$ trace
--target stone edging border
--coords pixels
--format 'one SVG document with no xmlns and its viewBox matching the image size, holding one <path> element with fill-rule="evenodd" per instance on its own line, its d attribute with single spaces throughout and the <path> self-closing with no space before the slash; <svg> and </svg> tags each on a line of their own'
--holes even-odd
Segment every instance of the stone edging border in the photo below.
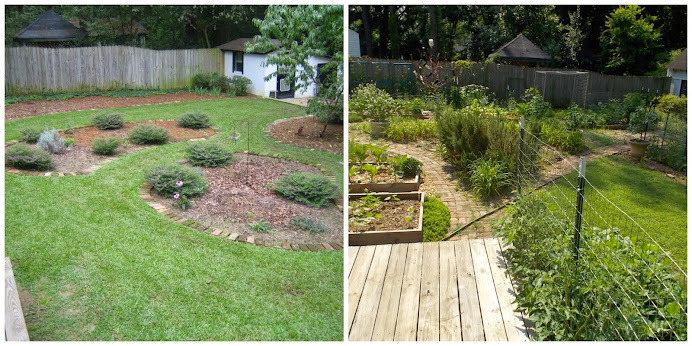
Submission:
<svg viewBox="0 0 692 346">
<path fill-rule="evenodd" d="M 151 183 L 145 181 L 138 189 L 138 195 L 148 205 L 165 217 L 175 222 L 187 227 L 216 236 L 228 239 L 235 242 L 240 242 L 252 244 L 259 246 L 276 248 L 297 251 L 323 251 L 340 250 L 344 247 L 342 242 L 326 242 L 318 244 L 293 244 L 283 240 L 281 244 L 255 239 L 250 235 L 242 235 L 225 230 L 208 226 L 192 220 L 183 217 L 161 204 L 156 202 L 151 195 L 151 191 L 153 187 Z"/>
</svg>

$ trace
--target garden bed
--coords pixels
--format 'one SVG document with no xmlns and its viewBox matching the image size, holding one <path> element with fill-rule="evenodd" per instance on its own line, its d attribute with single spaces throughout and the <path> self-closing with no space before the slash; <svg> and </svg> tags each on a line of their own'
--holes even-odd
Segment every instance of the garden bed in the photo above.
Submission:
<svg viewBox="0 0 692 346">
<path fill-rule="evenodd" d="M 159 203 L 171 209 L 184 218 L 242 235 L 249 235 L 266 242 L 286 241 L 292 243 L 322 243 L 332 241 L 342 242 L 343 236 L 343 214 L 335 205 L 327 208 L 315 208 L 283 198 L 267 187 L 267 184 L 279 178 L 286 172 L 303 172 L 321 174 L 320 170 L 312 166 L 295 162 L 257 155 L 235 154 L 233 162 L 226 167 L 202 168 L 205 178 L 209 181 L 207 191 L 203 196 L 192 199 L 192 206 L 184 211 L 175 206 L 173 199 L 151 193 Z M 298 216 L 306 216 L 323 224 L 328 230 L 324 233 L 312 233 L 289 226 L 289 221 Z M 254 232 L 249 229 L 251 224 L 263 220 L 268 222 L 274 230 L 266 233 Z"/>
<path fill-rule="evenodd" d="M 372 192 L 410 192 L 419 190 L 421 183 L 420 175 L 416 174 L 414 178 L 406 178 L 404 179 L 396 177 L 390 165 L 381 165 L 376 175 L 371 177 L 370 174 L 361 170 L 355 174 L 349 177 L 349 193 L 363 193 L 367 191 Z"/>
<path fill-rule="evenodd" d="M 127 136 L 128 132 L 137 126 L 143 124 L 166 128 L 170 134 L 169 142 L 173 142 L 196 139 L 208 138 L 214 135 L 215 131 L 209 128 L 200 130 L 178 127 L 175 121 L 158 120 L 154 121 L 132 122 L 124 123 L 122 128 L 111 130 L 101 130 L 94 126 L 81 127 L 72 129 L 73 134 L 64 134 L 65 130 L 58 131 L 63 138 L 71 138 L 75 140 L 72 149 L 62 154 L 50 154 L 55 167 L 51 171 L 63 173 L 88 173 L 90 167 L 108 162 L 111 157 L 93 153 L 91 147 L 92 141 L 97 138 L 112 137 L 117 137 L 123 139 Z M 127 143 L 119 147 L 116 152 L 116 155 L 121 156 L 151 146 L 149 145 L 139 145 L 131 143 Z M 14 143 L 6 145 L 5 149 L 9 148 Z"/>
<path fill-rule="evenodd" d="M 356 205 L 349 205 L 349 244 L 357 246 L 383 244 L 418 242 L 422 242 L 422 222 L 424 193 L 418 192 L 403 192 L 396 193 L 349 194 L 349 200 Z M 368 211 L 374 216 L 368 223 L 355 223 L 356 215 L 357 203 L 365 196 L 373 196 L 382 201 L 378 206 Z M 398 200 L 393 201 L 395 195 Z"/>
<path fill-rule="evenodd" d="M 297 118 L 283 119 L 278 121 L 270 125 L 269 134 L 278 141 L 312 149 L 320 150 L 338 153 L 343 153 L 343 124 L 329 124 L 323 136 L 318 136 L 325 125 L 313 116 L 306 116 Z"/>
</svg>

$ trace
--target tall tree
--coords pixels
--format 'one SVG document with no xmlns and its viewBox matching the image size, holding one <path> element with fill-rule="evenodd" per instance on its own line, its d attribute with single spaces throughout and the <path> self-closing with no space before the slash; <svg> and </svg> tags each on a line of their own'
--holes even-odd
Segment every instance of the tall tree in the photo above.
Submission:
<svg viewBox="0 0 692 346">
<path fill-rule="evenodd" d="M 389 38 L 389 47 L 391 51 L 391 57 L 394 59 L 400 59 L 400 44 L 399 25 L 397 11 L 397 6 L 390 5 L 388 8 L 388 28 L 390 33 Z"/>
<path fill-rule="evenodd" d="M 369 5 L 362 5 L 362 18 L 364 37 L 365 40 L 366 54 L 369 57 L 374 57 L 374 52 L 372 36 L 372 31 L 370 15 L 371 10 Z"/>
<path fill-rule="evenodd" d="M 606 29 L 601 36 L 602 48 L 602 59 L 606 62 L 605 66 L 608 72 L 618 74 L 641 75 L 656 68 L 657 61 L 661 59 L 659 42 L 660 36 L 659 31 L 655 29 L 650 17 L 648 18 L 642 16 L 642 7 L 636 5 L 620 6 L 607 17 Z"/>
</svg>

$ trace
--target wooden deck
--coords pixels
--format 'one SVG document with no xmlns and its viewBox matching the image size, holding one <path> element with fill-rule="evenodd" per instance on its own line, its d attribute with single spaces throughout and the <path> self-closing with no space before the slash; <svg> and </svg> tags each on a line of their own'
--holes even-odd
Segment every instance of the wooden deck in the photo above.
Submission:
<svg viewBox="0 0 692 346">
<path fill-rule="evenodd" d="M 513 304 L 514 290 L 511 280 L 505 275 L 505 265 L 500 243 L 496 238 L 457 241 L 349 247 L 348 317 L 350 341 L 524 341 L 528 339 L 522 313 L 514 311 L 517 305 Z"/>
</svg>

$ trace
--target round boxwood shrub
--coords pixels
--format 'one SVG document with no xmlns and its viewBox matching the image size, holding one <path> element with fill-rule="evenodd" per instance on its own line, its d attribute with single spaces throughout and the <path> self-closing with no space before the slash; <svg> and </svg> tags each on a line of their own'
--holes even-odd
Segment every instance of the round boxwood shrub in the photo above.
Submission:
<svg viewBox="0 0 692 346">
<path fill-rule="evenodd" d="M 147 172 L 145 176 L 146 181 L 152 184 L 154 189 L 161 195 L 173 199 L 176 194 L 182 197 L 190 197 L 205 194 L 207 182 L 203 177 L 201 170 L 195 168 L 191 168 L 175 164 L 177 165 L 167 165 L 159 166 Z"/>
<path fill-rule="evenodd" d="M 435 197 L 431 196 L 426 196 L 423 205 L 423 230 L 423 241 L 440 241 L 445 237 L 450 227 L 451 221 L 450 212 L 447 206 Z"/>
<path fill-rule="evenodd" d="M 92 143 L 91 147 L 93 152 L 100 155 L 110 155 L 114 154 L 116 149 L 120 146 L 121 142 L 120 138 L 114 137 L 110 137 L 108 138 L 96 138 Z"/>
<path fill-rule="evenodd" d="M 108 114 L 103 114 L 97 115 L 92 118 L 92 124 L 98 128 L 102 130 L 106 130 L 117 129 L 122 127 L 124 123 L 124 119 L 122 114 L 116 113 L 112 113 Z"/>
<path fill-rule="evenodd" d="M 269 188 L 281 195 L 292 200 L 314 207 L 325 207 L 329 205 L 330 201 L 338 198 L 338 187 L 323 175 L 301 172 L 287 174 L 268 184 Z"/>
<path fill-rule="evenodd" d="M 187 150 L 187 156 L 191 163 L 196 166 L 211 167 L 224 167 L 232 161 L 232 153 L 216 143 L 203 142 L 199 142 L 191 145 Z"/>
<path fill-rule="evenodd" d="M 164 128 L 151 125 L 139 125 L 129 132 L 128 139 L 132 142 L 136 144 L 161 144 L 166 142 L 169 138 L 169 131 Z"/>
<path fill-rule="evenodd" d="M 209 117 L 203 113 L 199 113 L 191 112 L 185 114 L 178 118 L 177 123 L 178 121 L 178 126 L 187 128 L 198 129 L 209 128 Z"/>
<path fill-rule="evenodd" d="M 49 153 L 39 148 L 20 143 L 8 148 L 6 155 L 6 161 L 8 165 L 19 169 L 40 170 L 52 169 L 53 165 L 51 157 Z"/>
</svg>

